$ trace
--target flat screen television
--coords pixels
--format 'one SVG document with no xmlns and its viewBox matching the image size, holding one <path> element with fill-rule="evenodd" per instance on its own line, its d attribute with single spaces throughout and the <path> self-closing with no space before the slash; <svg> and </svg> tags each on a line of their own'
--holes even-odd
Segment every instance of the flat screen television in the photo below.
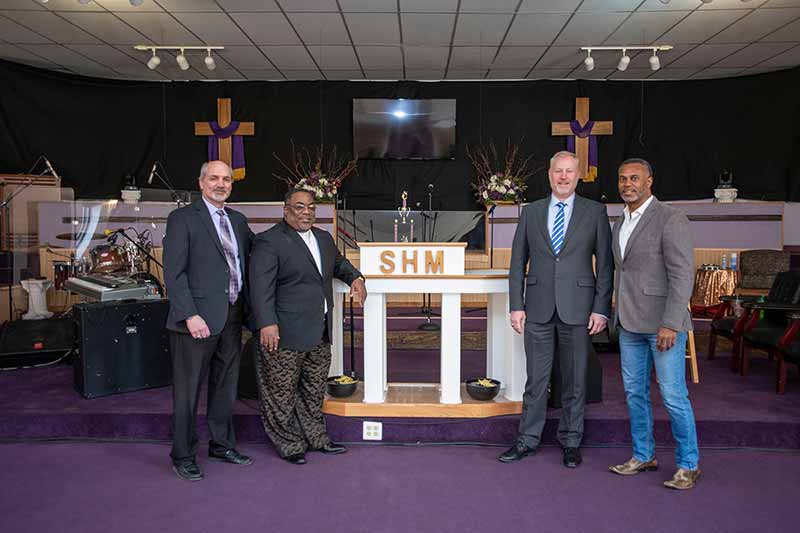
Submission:
<svg viewBox="0 0 800 533">
<path fill-rule="evenodd" d="M 418 160 L 441 159 L 455 159 L 456 145 L 456 99 L 428 99 L 420 100 L 355 98 L 353 102 L 353 150 L 359 159 L 414 159 Z"/>
</svg>

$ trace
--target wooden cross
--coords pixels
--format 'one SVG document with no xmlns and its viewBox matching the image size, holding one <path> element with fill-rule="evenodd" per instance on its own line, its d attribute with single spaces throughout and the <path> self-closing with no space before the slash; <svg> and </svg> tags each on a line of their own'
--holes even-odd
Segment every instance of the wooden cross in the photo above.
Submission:
<svg viewBox="0 0 800 533">
<path fill-rule="evenodd" d="M 231 98 L 217 98 L 217 121 L 220 127 L 225 127 L 229 125 L 231 121 Z M 218 140 L 219 146 L 219 156 L 220 160 L 225 162 L 232 167 L 232 137 Z M 241 122 L 234 135 L 243 136 L 251 136 L 255 135 L 255 122 Z M 208 122 L 195 122 L 195 135 L 206 136 L 215 135 Z"/>
<path fill-rule="evenodd" d="M 576 155 L 579 160 L 579 172 L 581 179 L 585 179 L 588 175 L 589 160 L 589 136 L 582 138 L 576 137 L 575 141 Z M 587 97 L 576 98 L 576 109 L 575 118 L 581 126 L 585 125 L 589 120 L 590 99 Z M 613 135 L 613 121 L 595 121 L 591 135 Z M 552 122 L 551 136 L 569 136 L 574 135 L 569 122 Z"/>
</svg>

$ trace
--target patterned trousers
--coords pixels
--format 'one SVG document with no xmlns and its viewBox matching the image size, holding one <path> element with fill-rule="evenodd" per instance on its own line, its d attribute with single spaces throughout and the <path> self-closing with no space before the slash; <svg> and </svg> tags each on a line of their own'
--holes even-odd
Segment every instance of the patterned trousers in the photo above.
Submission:
<svg viewBox="0 0 800 533">
<path fill-rule="evenodd" d="M 279 455 L 283 457 L 323 447 L 330 442 L 326 430 L 322 407 L 326 382 L 331 360 L 331 348 L 329 342 L 321 342 L 310 351 L 279 350 L 268 353 L 259 343 L 257 348 L 256 373 L 262 422 L 266 433 Z"/>
</svg>

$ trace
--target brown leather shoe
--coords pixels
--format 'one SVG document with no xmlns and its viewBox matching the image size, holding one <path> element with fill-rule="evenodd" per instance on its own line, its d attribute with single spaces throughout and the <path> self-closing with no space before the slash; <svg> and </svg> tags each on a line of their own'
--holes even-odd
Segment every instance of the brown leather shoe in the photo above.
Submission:
<svg viewBox="0 0 800 533">
<path fill-rule="evenodd" d="M 655 457 L 648 461 L 644 462 L 632 457 L 624 463 L 619 465 L 614 465 L 609 467 L 610 471 L 619 475 L 634 475 L 644 471 L 656 471 L 658 468 L 658 463 Z"/>
<path fill-rule="evenodd" d="M 701 475 L 700 469 L 690 470 L 682 468 L 679 468 L 674 475 L 672 479 L 664 482 L 664 486 L 678 490 L 685 490 L 693 488 Z"/>
</svg>

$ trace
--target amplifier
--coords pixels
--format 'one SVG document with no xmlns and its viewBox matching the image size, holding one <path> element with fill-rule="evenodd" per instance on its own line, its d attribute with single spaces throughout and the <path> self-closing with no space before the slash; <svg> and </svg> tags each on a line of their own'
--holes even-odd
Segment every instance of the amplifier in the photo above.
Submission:
<svg viewBox="0 0 800 533">
<path fill-rule="evenodd" d="M 39 320 L 21 320 L 5 322 L 0 330 L 0 368 L 13 368 L 51 363 L 61 358 L 73 349 L 75 338 L 75 328 L 72 320 L 68 318 L 51 318 Z"/>
<path fill-rule="evenodd" d="M 73 309 L 77 325 L 78 354 L 74 361 L 74 387 L 85 399 L 156 387 L 166 386 L 172 384 L 172 370 L 167 331 L 165 327 L 169 306 L 168 300 L 141 300 L 135 301 L 96 302 L 75 305 Z"/>
</svg>

